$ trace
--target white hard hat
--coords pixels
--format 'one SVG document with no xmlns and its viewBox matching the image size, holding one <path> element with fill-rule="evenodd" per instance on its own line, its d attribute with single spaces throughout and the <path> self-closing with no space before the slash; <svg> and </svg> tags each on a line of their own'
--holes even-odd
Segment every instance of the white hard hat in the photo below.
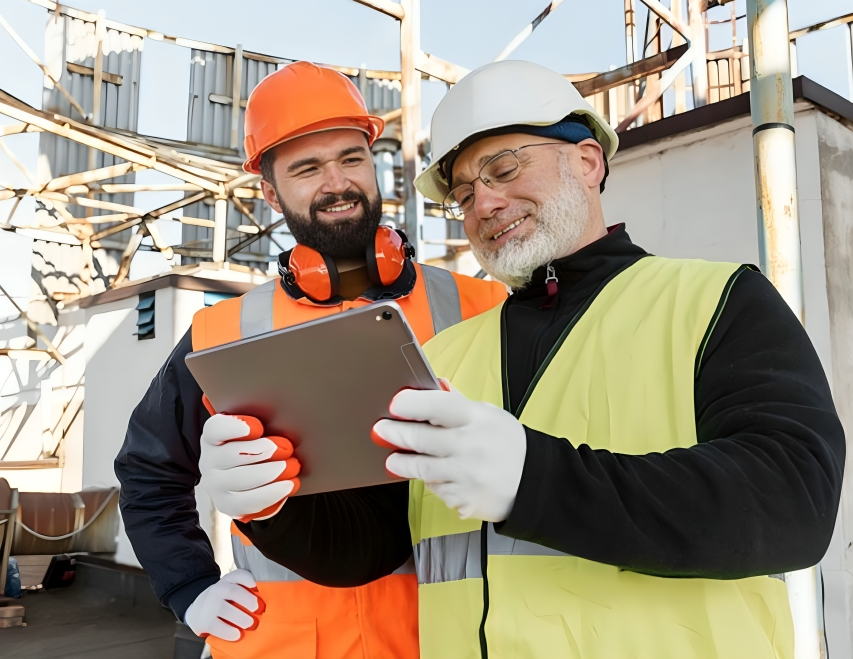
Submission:
<svg viewBox="0 0 853 659">
<path fill-rule="evenodd" d="M 415 179 L 415 186 L 426 197 L 441 204 L 449 192 L 448 185 L 439 165 L 444 157 L 470 137 L 485 131 L 518 124 L 540 126 L 555 124 L 570 114 L 585 115 L 608 160 L 616 153 L 619 138 L 611 127 L 563 76 L 543 66 L 530 62 L 508 60 L 485 65 L 463 77 L 444 97 L 434 113 L 431 124 L 432 164 Z"/>
</svg>

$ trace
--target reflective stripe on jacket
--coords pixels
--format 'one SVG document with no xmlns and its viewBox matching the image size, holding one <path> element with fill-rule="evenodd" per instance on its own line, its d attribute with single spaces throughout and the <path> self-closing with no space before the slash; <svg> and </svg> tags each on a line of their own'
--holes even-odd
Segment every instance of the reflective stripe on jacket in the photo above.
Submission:
<svg viewBox="0 0 853 659">
<path fill-rule="evenodd" d="M 240 641 L 232 643 L 208 637 L 215 659 L 244 659 L 283 656 L 294 659 L 408 659 L 418 657 L 417 583 L 412 559 L 388 576 L 357 588 L 329 588 L 306 581 L 290 570 L 266 558 L 232 525 L 232 543 L 236 566 L 252 572 L 266 606 L 257 628 L 244 633 Z M 369 304 L 373 301 L 361 298 L 336 305 L 317 305 L 304 298 L 293 300 L 276 279 L 257 287 L 241 297 L 223 301 L 196 313 L 192 327 L 193 349 L 200 350 L 305 322 Z M 441 331 L 500 303 L 506 296 L 504 285 L 463 276 L 437 268 L 415 264 L 416 276 L 414 287 L 408 295 L 396 299 L 420 343 L 424 343 Z"/>
<path fill-rule="evenodd" d="M 793 632 L 785 583 L 769 577 L 723 580 L 652 577 L 565 554 L 542 546 L 497 535 L 489 523 L 487 537 L 489 604 L 486 632 L 490 659 L 549 659 L 556 657 L 579 659 L 730 659 L 736 657 L 790 659 L 793 655 Z M 695 367 L 739 269 L 737 265 L 645 257 L 615 276 L 598 294 L 582 316 L 574 321 L 532 384 L 516 415 L 525 426 L 590 448 L 637 455 L 696 445 L 693 391 Z M 410 518 L 419 584 L 422 659 L 480 658 L 479 627 L 484 610 L 480 520 L 462 520 L 418 480 L 410 485 Z M 446 378 L 467 397 L 505 407 L 502 360 L 501 307 L 449 329 L 424 347 L 436 375 Z"/>
</svg>

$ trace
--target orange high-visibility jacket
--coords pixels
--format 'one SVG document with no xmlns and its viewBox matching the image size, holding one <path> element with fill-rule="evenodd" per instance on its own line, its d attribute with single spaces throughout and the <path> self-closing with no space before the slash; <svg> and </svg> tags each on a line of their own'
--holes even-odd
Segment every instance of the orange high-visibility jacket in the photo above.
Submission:
<svg viewBox="0 0 853 659">
<path fill-rule="evenodd" d="M 256 629 L 244 632 L 240 641 L 228 642 L 212 637 L 207 638 L 215 659 L 265 659 L 272 656 L 293 659 L 409 659 L 419 657 L 417 581 L 412 558 L 393 574 L 363 586 L 351 588 L 329 588 L 309 582 L 282 566 L 264 557 L 232 523 L 232 542 L 236 566 L 252 572 L 266 606 Z M 279 280 L 272 280 L 237 298 L 224 301 L 196 313 L 192 327 L 193 349 L 197 351 L 370 304 L 371 300 L 362 298 L 333 305 L 317 305 L 305 298 L 293 299 L 283 288 Z M 472 278 L 415 263 L 416 281 L 410 293 L 396 299 L 421 345 L 449 326 L 488 310 L 506 299 L 506 289 L 502 284 Z"/>
</svg>

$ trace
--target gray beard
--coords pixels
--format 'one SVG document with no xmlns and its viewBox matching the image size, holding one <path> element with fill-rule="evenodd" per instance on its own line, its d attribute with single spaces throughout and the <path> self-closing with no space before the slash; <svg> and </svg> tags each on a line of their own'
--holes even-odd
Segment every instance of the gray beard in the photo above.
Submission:
<svg viewBox="0 0 853 659">
<path fill-rule="evenodd" d="M 497 251 L 489 251 L 478 244 L 471 243 L 472 252 L 484 270 L 494 279 L 500 281 L 514 289 L 522 288 L 531 281 L 533 273 L 536 269 L 575 250 L 589 223 L 590 208 L 582 185 L 572 173 L 568 163 L 561 158 L 557 167 L 562 185 L 558 192 L 544 203 L 535 219 L 536 227 L 532 234 L 512 239 Z"/>
</svg>

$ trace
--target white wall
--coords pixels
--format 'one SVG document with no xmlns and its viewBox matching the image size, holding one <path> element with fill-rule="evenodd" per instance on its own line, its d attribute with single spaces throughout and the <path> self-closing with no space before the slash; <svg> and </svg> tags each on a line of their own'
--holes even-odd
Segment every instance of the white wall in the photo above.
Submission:
<svg viewBox="0 0 853 659">
<path fill-rule="evenodd" d="M 820 194 L 824 221 L 825 269 L 831 325 L 831 351 L 834 368 L 831 380 L 836 406 L 848 440 L 848 448 L 853 435 L 853 186 L 853 130 L 824 115 L 816 115 L 818 148 L 820 155 Z M 848 449 L 841 506 L 833 540 L 822 565 L 824 569 L 826 626 L 830 657 L 853 657 L 853 554 L 853 487 L 850 476 L 853 469 L 853 460 Z"/>
<path fill-rule="evenodd" d="M 138 300 L 137 296 L 87 309 L 85 349 L 86 353 L 86 421 L 83 434 L 83 462 L 82 487 L 105 487 L 119 485 L 112 464 L 123 443 L 129 419 L 133 410 L 143 397 L 155 375 L 190 324 L 194 312 L 203 306 L 203 293 L 165 288 L 155 292 L 155 338 L 141 341 L 135 337 L 137 313 L 135 309 Z M 116 561 L 139 565 L 122 527 L 120 533 Z"/>
</svg>

